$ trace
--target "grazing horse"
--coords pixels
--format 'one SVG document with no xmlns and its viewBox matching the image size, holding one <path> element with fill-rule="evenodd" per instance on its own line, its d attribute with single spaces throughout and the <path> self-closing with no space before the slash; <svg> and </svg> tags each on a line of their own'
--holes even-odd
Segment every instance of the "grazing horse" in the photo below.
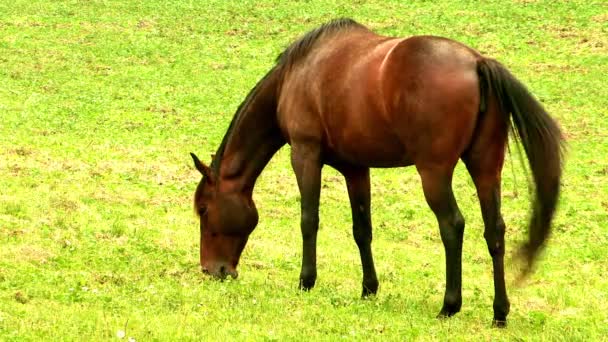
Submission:
<svg viewBox="0 0 608 342">
<path fill-rule="evenodd" d="M 500 210 L 501 174 L 509 132 L 523 145 L 535 185 L 535 193 L 528 240 L 521 248 L 528 273 L 548 237 L 558 198 L 562 168 L 563 142 L 560 128 L 528 91 L 503 65 L 460 43 L 444 38 L 429 36 L 398 38 L 380 36 L 351 19 L 340 19 L 325 24 L 301 37 L 280 54 L 274 67 L 256 84 L 237 111 L 209 167 L 192 154 L 195 166 L 203 176 L 194 195 L 195 209 L 200 217 L 200 263 L 203 271 L 219 278 L 237 277 L 236 267 L 250 234 L 257 225 L 258 215 L 252 196 L 256 180 L 271 158 L 286 143 L 291 145 L 291 161 L 301 196 L 301 230 L 303 241 L 302 264 L 299 287 L 306 290 L 313 287 L 317 278 L 316 253 L 322 166 L 327 164 L 339 171 L 345 178 L 352 211 L 353 235 L 359 250 L 363 272 L 363 296 L 377 293 L 378 285 L 371 249 L 372 231 L 370 208 L 370 167 L 388 168 L 414 165 L 419 173 L 426 201 L 437 219 L 446 257 L 446 291 L 439 317 L 452 316 L 461 309 L 461 262 L 464 222 L 451 189 L 453 171 L 459 159 L 464 162 L 475 184 L 485 227 L 484 236 L 492 259 L 495 295 L 493 325 L 505 326 L 510 306 L 506 291 L 504 274 L 505 226 Z"/>
</svg>

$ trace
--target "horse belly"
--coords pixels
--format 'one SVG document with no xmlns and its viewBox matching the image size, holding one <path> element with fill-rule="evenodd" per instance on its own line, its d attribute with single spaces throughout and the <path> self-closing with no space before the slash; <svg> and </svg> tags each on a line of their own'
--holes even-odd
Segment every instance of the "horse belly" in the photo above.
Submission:
<svg viewBox="0 0 608 342">
<path fill-rule="evenodd" d="M 412 165 L 413 162 L 406 152 L 406 148 L 394 133 L 387 130 L 377 131 L 356 131 L 345 129 L 339 137 L 335 137 L 328 147 L 326 153 L 328 159 L 338 162 L 371 167 L 380 167 L 382 168 Z"/>
</svg>

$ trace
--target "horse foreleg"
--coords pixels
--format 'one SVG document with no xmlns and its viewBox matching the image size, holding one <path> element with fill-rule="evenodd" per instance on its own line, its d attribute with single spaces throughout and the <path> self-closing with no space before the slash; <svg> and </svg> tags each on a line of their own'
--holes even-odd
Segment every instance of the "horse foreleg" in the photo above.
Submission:
<svg viewBox="0 0 608 342">
<path fill-rule="evenodd" d="M 370 186 L 369 168 L 341 168 L 340 171 L 345 177 L 347 187 L 352 211 L 353 231 L 354 238 L 359 250 L 362 266 L 363 275 L 362 288 L 362 297 L 366 297 L 377 293 L 378 287 L 378 283 L 371 249 L 372 233 L 370 201 L 371 201 Z"/>
<path fill-rule="evenodd" d="M 298 185 L 301 196 L 301 228 L 303 243 L 302 266 L 299 284 L 300 289 L 304 290 L 308 290 L 314 287 L 317 275 L 316 262 L 316 247 L 317 235 L 319 224 L 319 202 L 321 183 L 321 174 L 322 164 L 320 158 L 320 152 L 318 146 L 305 144 L 292 144 L 291 161 L 297 180 Z"/>
</svg>

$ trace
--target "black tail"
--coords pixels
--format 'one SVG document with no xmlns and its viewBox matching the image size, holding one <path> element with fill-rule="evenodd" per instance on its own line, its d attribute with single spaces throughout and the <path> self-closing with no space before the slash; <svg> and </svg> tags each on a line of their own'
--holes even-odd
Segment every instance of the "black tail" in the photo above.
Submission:
<svg viewBox="0 0 608 342">
<path fill-rule="evenodd" d="M 514 138 L 519 140 L 523 146 L 531 169 L 536 190 L 536 195 L 529 227 L 529 239 L 521 248 L 520 252 L 528 264 L 523 275 L 528 273 L 550 234 L 552 219 L 554 215 L 559 195 L 564 145 L 562 134 L 558 125 L 547 113 L 543 107 L 530 93 L 523 84 L 512 75 L 503 65 L 492 59 L 483 59 L 478 64 L 478 72 L 480 76 L 482 87 L 482 93 L 496 98 L 501 111 L 505 116 L 505 120 L 512 121 L 511 127 Z M 482 100 L 483 107 L 487 103 L 487 99 Z"/>
</svg>

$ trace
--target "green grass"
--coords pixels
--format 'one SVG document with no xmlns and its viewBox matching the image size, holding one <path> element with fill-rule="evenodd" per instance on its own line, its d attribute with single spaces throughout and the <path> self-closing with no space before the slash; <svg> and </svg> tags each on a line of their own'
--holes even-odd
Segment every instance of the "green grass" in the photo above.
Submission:
<svg viewBox="0 0 608 342">
<path fill-rule="evenodd" d="M 406 4 L 401 1 L 151 1 L 14 1 L 0 3 L 0 332 L 0 340 L 117 340 L 119 330 L 139 341 L 160 340 L 505 340 L 600 340 L 608 337 L 608 234 L 608 6 L 602 1 L 417 1 Z M 386 35 L 434 34 L 455 38 L 503 62 L 531 89 L 563 127 L 570 144 L 559 211 L 550 243 L 527 287 L 508 286 L 512 308 L 507 330 L 490 329 L 493 292 L 490 260 L 482 234 L 482 223 L 472 183 L 461 165 L 457 169 L 453 188 L 467 222 L 463 263 L 463 311 L 444 322 L 433 318 L 441 306 L 444 284 L 443 249 L 433 215 L 425 203 L 414 168 L 372 171 L 374 239 L 373 247 L 381 286 L 377 298 L 359 300 L 361 273 L 358 253 L 350 232 L 350 211 L 342 177 L 328 167 L 324 171 L 318 258 L 319 278 L 315 290 L 303 294 L 296 289 L 300 265 L 299 195 L 288 160 L 289 148 L 281 149 L 261 176 L 254 194 L 262 218 L 241 259 L 240 276 L 237 281 L 215 282 L 200 275 L 198 264 L 198 224 L 190 202 L 199 177 L 187 154 L 192 151 L 204 156 L 216 151 L 235 109 L 253 85 L 270 68 L 276 55 L 296 37 L 331 18 L 349 16 Z M 508 228 L 508 254 L 524 239 L 529 206 L 526 178 L 516 156 L 507 161 L 503 175 L 503 212 Z M 508 261 L 509 285 L 518 272 Z"/>
</svg>

